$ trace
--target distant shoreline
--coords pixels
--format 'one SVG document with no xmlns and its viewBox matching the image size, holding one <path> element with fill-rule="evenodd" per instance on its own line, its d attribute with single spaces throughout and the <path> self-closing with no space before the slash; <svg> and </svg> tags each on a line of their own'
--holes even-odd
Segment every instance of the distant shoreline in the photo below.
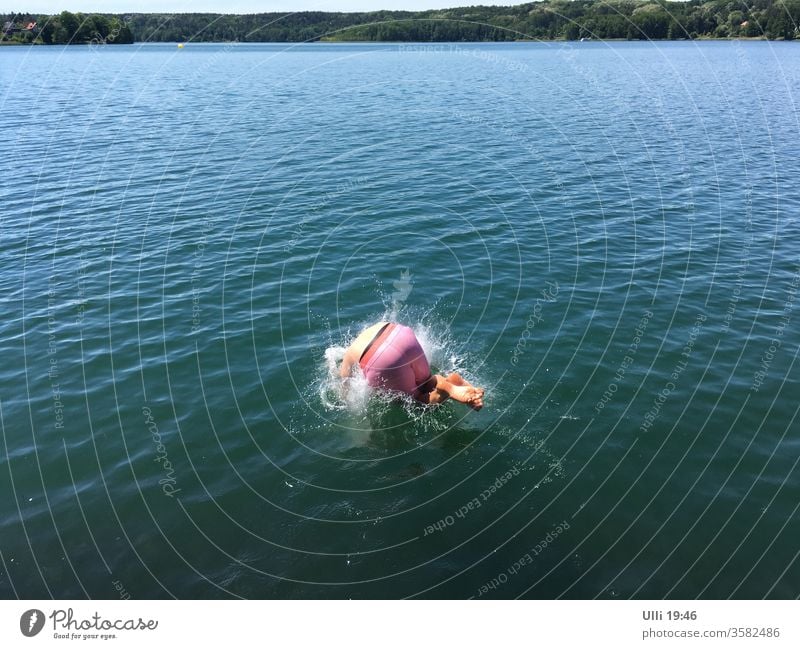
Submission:
<svg viewBox="0 0 800 649">
<path fill-rule="evenodd" d="M 541 0 L 513 6 L 471 6 L 424 11 L 317 12 L 238 14 L 187 13 L 178 14 L 158 13 L 83 14 L 64 11 L 59 14 L 0 14 L 0 44 L 125 44 L 149 42 L 286 43 L 327 42 L 435 43 L 468 42 L 548 42 L 594 40 L 604 41 L 767 40 L 800 40 L 800 3 L 787 4 L 782 0 L 741 0 L 734 4 L 726 0 L 689 1 L 655 0 Z"/>
<path fill-rule="evenodd" d="M 625 42 L 636 43 L 643 43 L 650 42 L 655 43 L 722 42 L 734 42 L 738 41 L 753 42 L 787 42 L 800 43 L 800 40 L 769 39 L 760 35 L 760 37 L 704 37 L 676 39 L 628 39 L 624 38 L 586 39 L 520 39 L 500 41 L 487 40 L 483 41 L 379 41 L 357 40 L 333 40 L 319 39 L 311 41 L 154 41 L 135 41 L 125 45 L 234 45 L 253 45 L 266 44 L 281 45 L 350 44 L 388 44 L 405 45 L 412 44 L 432 47 L 454 45 L 479 45 L 525 43 L 602 43 L 606 42 L 621 43 Z M 22 42 L 0 41 L 0 46 L 16 47 L 21 46 L 46 47 L 92 47 L 98 44 L 86 43 L 70 43 L 60 44 L 35 42 L 27 43 Z"/>
</svg>

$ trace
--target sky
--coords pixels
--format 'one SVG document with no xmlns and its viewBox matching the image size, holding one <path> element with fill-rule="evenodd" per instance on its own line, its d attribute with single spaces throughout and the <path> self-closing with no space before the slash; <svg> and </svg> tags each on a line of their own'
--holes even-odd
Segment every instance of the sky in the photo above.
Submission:
<svg viewBox="0 0 800 649">
<path fill-rule="evenodd" d="M 474 0 L 206 0 L 0 0 L 0 13 L 23 11 L 33 13 L 54 14 L 66 10 L 74 12 L 123 13 L 129 12 L 152 13 L 185 13 L 189 12 L 246 13 L 308 11 L 371 11 L 383 9 L 406 10 L 420 10 L 464 6 L 475 4 L 517 4 L 522 0 L 510 0 L 506 3 Z"/>
</svg>

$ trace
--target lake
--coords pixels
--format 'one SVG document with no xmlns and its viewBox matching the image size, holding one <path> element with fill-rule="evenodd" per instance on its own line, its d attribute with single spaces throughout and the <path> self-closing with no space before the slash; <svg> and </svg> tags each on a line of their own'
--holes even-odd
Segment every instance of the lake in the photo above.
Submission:
<svg viewBox="0 0 800 649">
<path fill-rule="evenodd" d="M 800 48 L 792 42 L 444 43 L 440 44 L 176 44 L 2 48 L 0 118 L 5 145 L 1 163 L 0 286 L 5 316 L 0 322 L 0 596 L 31 598 L 796 598 L 800 593 L 799 347 L 800 215 Z M 343 396 L 332 373 L 344 347 L 362 328 L 386 317 L 413 326 L 437 372 L 458 371 L 487 391 L 480 413 L 451 402 L 433 410 L 399 404 L 362 388 Z"/>
</svg>

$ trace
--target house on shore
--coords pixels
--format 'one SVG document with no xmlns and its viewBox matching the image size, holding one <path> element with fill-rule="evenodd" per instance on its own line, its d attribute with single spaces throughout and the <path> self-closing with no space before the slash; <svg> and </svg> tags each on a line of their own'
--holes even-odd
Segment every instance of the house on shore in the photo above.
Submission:
<svg viewBox="0 0 800 649">
<path fill-rule="evenodd" d="M 3 34 L 10 34 L 22 32 L 32 32 L 37 31 L 37 21 L 30 21 L 21 24 L 17 24 L 12 21 L 4 22 L 3 29 Z"/>
</svg>

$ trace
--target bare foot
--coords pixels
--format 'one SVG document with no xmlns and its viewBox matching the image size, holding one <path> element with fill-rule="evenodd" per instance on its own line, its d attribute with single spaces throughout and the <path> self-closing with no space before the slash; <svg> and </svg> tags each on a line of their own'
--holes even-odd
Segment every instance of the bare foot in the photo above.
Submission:
<svg viewBox="0 0 800 649">
<path fill-rule="evenodd" d="M 474 390 L 474 396 L 466 401 L 461 401 L 474 409 L 479 411 L 483 406 L 483 400 L 484 390 L 479 388 L 475 388 L 469 381 L 457 373 L 452 373 L 446 378 L 453 386 L 463 386 Z"/>
<path fill-rule="evenodd" d="M 469 404 L 475 411 L 479 410 L 483 407 L 484 403 L 483 402 L 484 390 L 480 388 L 472 388 L 475 390 L 476 398 Z"/>
<path fill-rule="evenodd" d="M 479 388 L 475 388 L 470 385 L 459 385 L 455 384 L 449 391 L 449 396 L 457 401 L 465 404 L 476 410 L 480 410 L 483 406 L 483 400 L 484 390 Z"/>
</svg>

